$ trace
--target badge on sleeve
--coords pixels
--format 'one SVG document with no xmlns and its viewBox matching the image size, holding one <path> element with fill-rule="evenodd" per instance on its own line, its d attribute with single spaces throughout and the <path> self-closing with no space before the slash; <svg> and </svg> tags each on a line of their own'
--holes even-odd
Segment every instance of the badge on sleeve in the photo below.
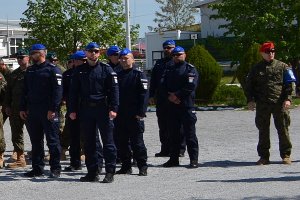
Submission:
<svg viewBox="0 0 300 200">
<path fill-rule="evenodd" d="M 143 87 L 145 90 L 148 89 L 148 80 L 146 79 L 141 79 L 141 84 L 142 82 Z"/>
<path fill-rule="evenodd" d="M 188 81 L 189 83 L 193 83 L 194 82 L 195 74 L 193 73 L 189 73 L 188 76 Z"/>
<path fill-rule="evenodd" d="M 113 83 L 118 84 L 117 74 L 114 72 L 111 73 L 111 74 L 113 77 Z"/>
<path fill-rule="evenodd" d="M 57 84 L 60 85 L 62 84 L 62 75 L 60 74 L 56 74 L 56 76 Z"/>
</svg>

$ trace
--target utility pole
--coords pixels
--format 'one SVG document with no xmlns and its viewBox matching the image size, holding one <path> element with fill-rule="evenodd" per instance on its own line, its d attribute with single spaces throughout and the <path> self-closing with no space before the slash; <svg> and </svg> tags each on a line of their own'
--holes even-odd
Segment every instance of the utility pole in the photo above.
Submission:
<svg viewBox="0 0 300 200">
<path fill-rule="evenodd" d="M 126 20 L 126 47 L 129 49 L 131 49 L 131 44 L 130 29 L 130 17 L 129 4 L 129 0 L 125 0 L 125 4 Z"/>
</svg>

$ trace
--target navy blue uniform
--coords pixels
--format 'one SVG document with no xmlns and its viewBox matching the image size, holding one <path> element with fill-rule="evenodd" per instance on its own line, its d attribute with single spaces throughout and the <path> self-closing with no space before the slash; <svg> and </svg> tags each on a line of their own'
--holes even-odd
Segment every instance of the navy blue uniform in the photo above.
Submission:
<svg viewBox="0 0 300 200">
<path fill-rule="evenodd" d="M 95 66 L 91 66 L 87 63 L 76 67 L 73 74 L 70 95 L 70 113 L 74 112 L 80 116 L 80 126 L 81 132 L 84 136 L 84 149 L 86 157 L 86 164 L 88 171 L 91 175 L 95 175 L 97 172 L 99 167 L 99 151 L 100 147 L 98 141 L 98 129 L 99 129 L 103 145 L 103 151 L 105 162 L 106 173 L 114 173 L 116 165 L 116 148 L 113 139 L 113 122 L 109 117 L 109 111 L 117 112 L 119 101 L 119 92 L 116 73 L 112 69 L 111 67 L 103 63 L 99 62 Z"/>
<path fill-rule="evenodd" d="M 147 167 L 147 150 L 145 146 L 143 138 L 144 128 L 144 123 L 143 119 L 137 119 L 137 116 L 143 117 L 147 116 L 145 114 L 148 102 L 148 81 L 146 77 L 143 72 L 133 67 L 134 68 L 123 70 L 118 72 L 118 78 L 120 94 L 120 102 L 118 114 L 115 121 L 116 128 L 115 130 L 118 138 L 122 163 L 122 167 L 126 169 L 131 168 L 131 152 L 130 145 L 133 152 L 133 158 L 136 159 L 138 168 Z"/>
<path fill-rule="evenodd" d="M 195 90 L 197 86 L 198 80 L 198 72 L 193 66 L 186 62 L 176 64 L 172 62 L 169 62 L 166 68 L 165 74 L 163 76 L 162 81 L 164 92 L 165 98 L 168 98 L 168 93 L 174 93 L 180 100 L 180 104 L 175 104 L 169 101 L 168 102 L 168 118 L 167 122 L 171 143 L 171 159 L 178 159 L 180 147 L 180 128 L 182 127 L 186 140 L 187 148 L 191 161 L 195 161 L 198 160 L 198 153 L 199 149 L 198 144 L 198 140 L 196 134 L 195 124 L 197 120 L 194 105 L 195 94 Z"/>
<path fill-rule="evenodd" d="M 34 64 L 28 68 L 25 74 L 23 95 L 21 100 L 20 111 L 28 111 L 27 126 L 28 131 L 32 145 L 32 169 L 38 173 L 42 173 L 45 165 L 43 160 L 44 158 L 44 144 L 43 140 L 45 132 L 48 147 L 51 156 L 49 162 L 51 171 L 57 170 L 61 170 L 60 157 L 61 148 L 59 138 L 59 111 L 62 98 L 62 79 L 61 70 L 56 66 L 46 61 L 38 65 Z M 47 119 L 47 115 L 48 111 L 55 112 L 55 117 L 52 121 Z"/>
<path fill-rule="evenodd" d="M 151 74 L 150 85 L 149 94 L 149 98 L 155 98 L 156 100 L 156 112 L 159 129 L 159 134 L 161 145 L 161 154 L 164 155 L 168 155 L 170 151 L 170 140 L 168 135 L 167 124 L 167 116 L 168 110 L 167 108 L 168 100 L 164 94 L 162 89 L 161 82 L 162 77 L 165 72 L 166 68 L 166 64 L 171 61 L 171 58 L 163 58 L 159 60 L 158 60 L 152 70 Z M 183 154 L 185 151 L 185 145 L 186 147 L 184 135 L 182 133 L 180 152 Z"/>
</svg>

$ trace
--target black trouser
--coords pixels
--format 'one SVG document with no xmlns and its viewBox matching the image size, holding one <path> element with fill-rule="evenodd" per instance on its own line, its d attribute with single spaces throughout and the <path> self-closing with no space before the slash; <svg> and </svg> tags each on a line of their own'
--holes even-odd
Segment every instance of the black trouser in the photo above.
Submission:
<svg viewBox="0 0 300 200">
<path fill-rule="evenodd" d="M 168 129 L 170 137 L 171 145 L 171 153 L 170 158 L 173 159 L 178 159 L 180 151 L 181 141 L 181 127 L 185 137 L 187 146 L 188 153 L 191 161 L 194 160 L 198 160 L 199 149 L 197 136 L 196 135 L 196 130 L 195 125 L 197 120 L 196 113 L 194 109 L 195 108 L 189 108 L 183 107 L 180 105 L 176 105 L 172 103 L 168 103 Z"/>
<path fill-rule="evenodd" d="M 116 129 L 115 129 L 118 139 L 120 150 L 120 156 L 122 163 L 122 167 L 126 168 L 130 168 L 131 166 L 131 148 L 133 152 L 133 158 L 136 159 L 138 168 L 143 168 L 141 167 L 147 166 L 147 150 L 145 146 L 143 137 L 144 129 L 144 121 L 142 120 L 137 119 L 133 116 L 122 116 L 118 115 L 115 121 Z"/>
</svg>

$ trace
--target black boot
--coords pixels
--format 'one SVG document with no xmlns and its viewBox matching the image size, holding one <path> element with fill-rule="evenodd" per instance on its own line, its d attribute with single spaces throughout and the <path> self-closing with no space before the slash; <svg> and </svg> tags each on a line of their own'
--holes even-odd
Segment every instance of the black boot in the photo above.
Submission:
<svg viewBox="0 0 300 200">
<path fill-rule="evenodd" d="M 165 163 L 164 162 L 163 167 L 167 167 L 166 168 L 170 167 L 174 167 L 179 166 L 179 159 L 170 159 Z"/>
<path fill-rule="evenodd" d="M 105 183 L 112 183 L 114 180 L 114 173 L 106 173 L 105 177 L 102 182 Z"/>
</svg>

